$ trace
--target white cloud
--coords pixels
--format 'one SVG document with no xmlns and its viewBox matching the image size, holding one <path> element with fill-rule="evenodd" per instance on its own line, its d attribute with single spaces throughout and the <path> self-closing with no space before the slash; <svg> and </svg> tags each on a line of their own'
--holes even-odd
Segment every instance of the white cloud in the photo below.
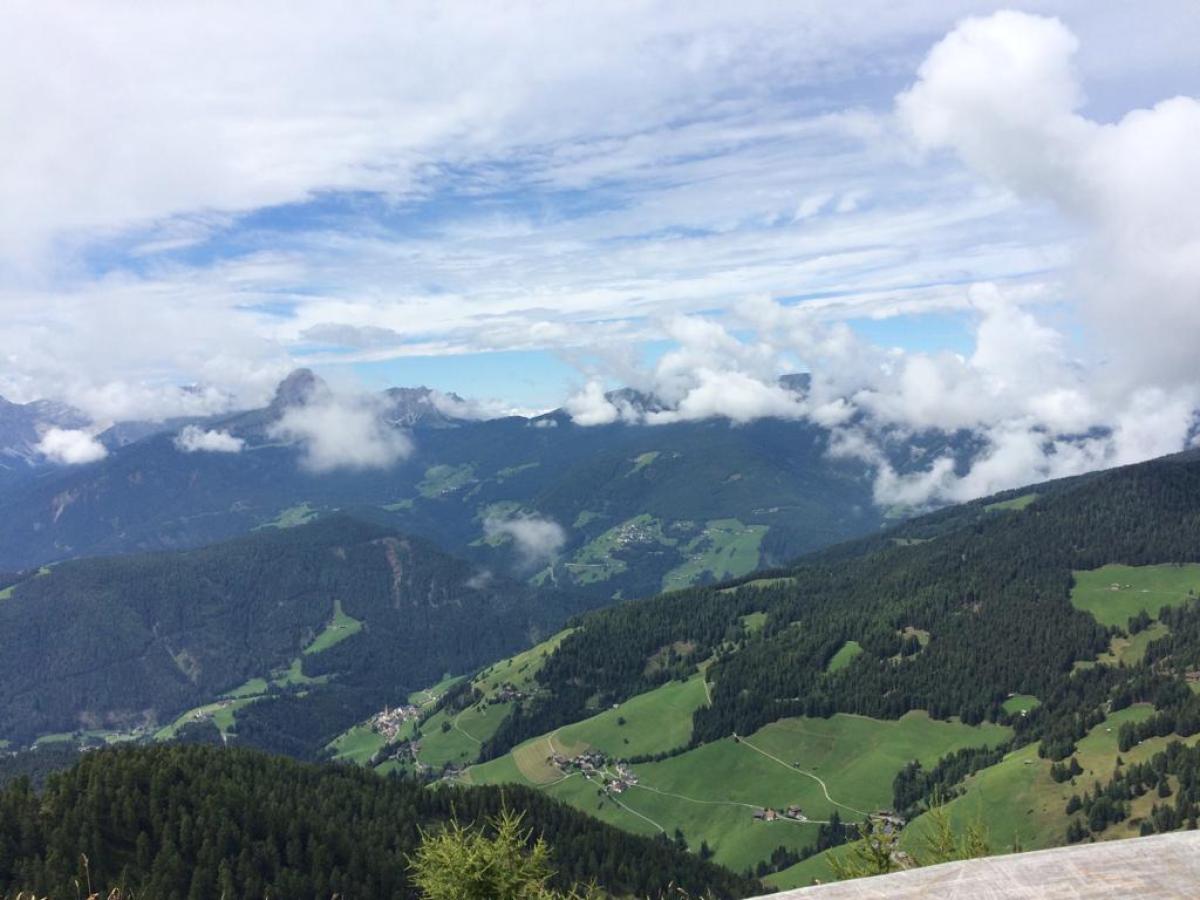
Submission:
<svg viewBox="0 0 1200 900">
<path fill-rule="evenodd" d="M 546 411 L 517 407 L 498 399 L 463 398 L 439 391 L 432 391 L 430 397 L 431 402 L 437 410 L 448 417 L 469 420 L 482 420 L 513 416 L 534 416 Z"/>
<path fill-rule="evenodd" d="M 1082 315 L 1100 338 L 1112 375 L 1124 388 L 1149 379 L 1168 387 L 1195 382 L 1194 348 L 1200 335 L 1200 165 L 1200 99 L 1186 96 L 1171 97 L 1148 109 L 1135 109 L 1110 125 L 1080 114 L 1084 93 L 1072 59 L 1080 43 L 1061 21 L 1011 11 L 962 23 L 930 52 L 913 87 L 896 100 L 899 117 L 924 149 L 952 149 L 971 169 L 1027 198 L 1054 204 L 1084 227 L 1087 243 L 1076 272 Z"/>
<path fill-rule="evenodd" d="M 603 385 L 598 380 L 589 380 L 581 390 L 569 397 L 563 407 L 575 423 L 584 426 L 594 426 L 611 424 L 620 420 L 621 414 L 617 406 L 606 397 Z"/>
<path fill-rule="evenodd" d="M 378 401 L 370 397 L 347 397 L 323 393 L 306 404 L 288 407 L 280 418 L 269 430 L 271 436 L 301 444 L 303 451 L 301 462 L 304 467 L 315 472 L 326 472 L 339 469 L 359 470 L 388 468 L 410 455 L 413 449 L 411 441 L 406 435 L 387 425 L 382 419 Z"/>
<path fill-rule="evenodd" d="M 827 308 L 860 313 L 954 301 L 938 290 L 964 280 L 1014 279 L 1060 263 L 1063 231 L 1053 219 L 937 165 L 907 169 L 886 117 L 892 85 L 913 70 L 927 42 L 964 14 L 989 8 L 983 0 L 900 7 L 891 2 L 623 2 L 557 9 L 536 3 L 462 5 L 290 2 L 177 2 L 153 10 L 120 0 L 97 10 L 66 2 L 15 2 L 0 10 L 0 309 L 0 392 L 25 399 L 47 395 L 73 400 L 101 419 L 195 413 L 193 399 L 157 387 L 186 381 L 212 385 L 228 404 L 252 403 L 298 361 L 331 365 L 409 355 L 595 346 L 661 338 L 670 316 L 723 308 L 746 293 L 823 294 Z M 1157 2 L 1116 10 L 1063 0 L 1022 4 L 1059 10 L 1086 33 L 1084 66 L 1110 93 L 1126 91 L 1131 71 L 1152 87 L 1190 69 L 1197 28 L 1185 5 Z M 241 213 L 287 203 L 286 227 L 272 230 L 273 215 L 242 223 Z M 303 204 L 316 196 L 335 211 L 305 219 Z M 421 219 L 422 229 L 391 228 L 392 212 Z M 198 264 L 164 253 L 199 247 Z M 378 192 L 382 209 L 364 212 L 362 199 Z"/>
<path fill-rule="evenodd" d="M 547 349 L 606 358 L 567 407 L 581 424 L 641 420 L 641 412 L 603 397 L 606 380 L 628 382 L 668 403 L 649 420 L 802 415 L 838 431 L 839 447 L 868 446 L 922 429 L 970 429 L 987 448 L 967 478 L 941 463 L 922 480 L 880 480 L 880 494 L 954 498 L 1023 476 L 1072 471 L 1177 447 L 1196 401 L 1191 349 L 1200 337 L 1200 183 L 1196 99 L 1170 94 L 1191 85 L 1200 21 L 1188 3 L 1013 2 L 1062 15 L 1062 22 L 1012 11 L 952 24 L 991 5 L 973 0 L 903 7 L 890 2 L 619 3 L 560 11 L 540 5 L 442 7 L 364 2 L 346 9 L 278 0 L 262 3 L 107 4 L 103 13 L 56 2 L 6 4 L 0 23 L 0 394 L 68 399 L 100 421 L 209 413 L 262 402 L 296 360 L 329 367 L 423 355 Z M 279 433 L 305 443 L 312 467 L 383 465 L 403 455 L 403 438 L 373 426 L 370 411 L 354 403 L 292 411 Z M 902 353 L 866 342 L 839 321 L 952 311 L 972 318 L 974 348 L 960 352 Z M 779 388 L 777 376 L 808 366 L 815 383 L 803 400 Z M 645 370 L 630 366 L 636 345 L 653 339 L 671 347 Z M 486 416 L 504 406 L 457 406 L 448 400 L 438 408 Z M 294 203 L 276 216 L 240 218 L 245 211 Z"/>
<path fill-rule="evenodd" d="M 203 452 L 230 453 L 239 453 L 244 447 L 244 440 L 225 431 L 215 430 L 204 430 L 194 425 L 189 425 L 184 427 L 174 440 L 175 447 L 184 453 Z"/>
<path fill-rule="evenodd" d="M 107 455 L 107 449 L 90 432 L 74 429 L 63 429 L 55 427 L 47 430 L 35 448 L 50 461 L 61 464 L 74 465 L 89 463 L 104 459 Z"/>
<path fill-rule="evenodd" d="M 959 289 L 960 303 L 974 315 L 971 353 L 890 351 L 864 342 L 813 304 L 781 305 L 760 297 L 734 308 L 733 329 L 708 318 L 676 322 L 666 330 L 680 345 L 664 355 L 640 386 L 667 399 L 672 410 L 645 417 L 649 423 L 719 415 L 738 421 L 765 415 L 803 415 L 834 430 L 830 453 L 860 458 L 877 468 L 876 499 L 906 505 L 965 500 L 1016 485 L 1150 458 L 1185 447 L 1200 397 L 1193 349 L 1200 341 L 1200 174 L 1200 101 L 1179 96 L 1106 125 L 1080 115 L 1083 91 L 1071 62 L 1079 41 L 1059 20 L 1005 12 L 964 22 L 930 50 L 913 87 L 896 98 L 898 118 L 924 150 L 951 149 L 975 173 L 1027 199 L 1052 203 L 1082 228 L 1084 244 L 1060 290 L 1080 293 L 1075 318 L 1101 339 L 1102 357 L 1086 363 L 1074 357 L 1069 340 L 1037 317 L 1047 286 L 980 283 Z M 964 469 L 947 455 L 919 471 L 896 471 L 887 450 L 918 432 L 970 432 L 982 448 Z M 812 368 L 812 388 L 803 401 L 779 389 L 775 379 L 791 362 Z"/>
<path fill-rule="evenodd" d="M 507 518 L 490 516 L 483 521 L 484 534 L 488 537 L 506 536 L 512 539 L 525 565 L 533 565 L 550 560 L 556 555 L 566 541 L 566 532 L 559 524 L 550 519 L 533 515 L 520 515 Z"/>
<path fill-rule="evenodd" d="M 645 418 L 650 425 L 722 417 L 741 424 L 762 417 L 800 418 L 805 410 L 793 394 L 778 385 L 768 384 L 742 372 L 704 368 L 694 370 L 695 380 L 673 409 L 647 414 Z"/>
</svg>

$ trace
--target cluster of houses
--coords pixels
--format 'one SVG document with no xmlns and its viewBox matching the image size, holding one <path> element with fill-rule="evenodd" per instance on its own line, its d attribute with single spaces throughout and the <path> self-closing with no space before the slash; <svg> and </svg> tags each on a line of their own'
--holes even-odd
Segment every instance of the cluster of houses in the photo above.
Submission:
<svg viewBox="0 0 1200 900">
<path fill-rule="evenodd" d="M 756 809 L 751 816 L 756 821 L 771 822 L 783 819 L 789 819 L 800 822 L 809 821 L 799 805 L 790 805 L 786 809 L 778 810 L 770 807 Z M 869 818 L 886 833 L 890 834 L 903 829 L 906 823 L 905 819 L 890 810 L 879 810 L 870 814 Z"/>
<path fill-rule="evenodd" d="M 899 831 L 905 827 L 907 820 L 890 810 L 879 810 L 871 813 L 870 818 L 877 826 L 881 826 L 884 833 L 889 834 Z"/>
<path fill-rule="evenodd" d="M 487 701 L 489 705 L 493 703 L 516 702 L 526 699 L 526 694 L 510 682 L 506 682 L 501 684 L 494 695 Z"/>
<path fill-rule="evenodd" d="M 580 773 L 587 778 L 599 777 L 606 792 L 619 794 L 638 783 L 638 777 L 625 761 L 611 759 L 598 750 L 589 750 L 574 757 L 567 757 L 556 752 L 548 756 L 548 762 L 564 774 Z"/>
<path fill-rule="evenodd" d="M 638 777 L 626 763 L 619 761 L 614 764 L 613 775 L 605 778 L 604 783 L 605 790 L 611 793 L 621 793 L 630 787 L 638 783 Z"/>
<path fill-rule="evenodd" d="M 753 819 L 757 821 L 771 822 L 782 818 L 786 818 L 801 822 L 808 821 L 801 808 L 797 805 L 791 805 L 783 810 L 778 810 L 768 807 L 755 810 L 753 814 Z"/>
<path fill-rule="evenodd" d="M 410 705 L 393 708 L 387 707 L 372 717 L 369 724 L 372 729 L 383 736 L 389 743 L 395 740 L 400 731 L 406 723 L 420 717 L 420 707 Z"/>
<path fill-rule="evenodd" d="M 386 746 L 379 751 L 371 758 L 370 765 L 374 767 L 389 759 L 394 760 L 404 767 L 410 766 L 418 773 L 424 773 L 429 767 L 418 759 L 421 745 L 419 740 L 403 740 L 395 744 Z"/>
<path fill-rule="evenodd" d="M 229 699 L 225 699 L 194 710 L 191 717 L 193 721 L 202 721 L 211 718 L 217 710 L 226 708 L 232 705 L 233 701 Z"/>
</svg>

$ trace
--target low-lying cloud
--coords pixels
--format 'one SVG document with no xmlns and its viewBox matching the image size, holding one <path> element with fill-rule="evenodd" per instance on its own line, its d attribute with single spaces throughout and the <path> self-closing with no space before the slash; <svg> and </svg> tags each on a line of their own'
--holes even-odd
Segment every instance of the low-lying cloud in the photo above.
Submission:
<svg viewBox="0 0 1200 900">
<path fill-rule="evenodd" d="M 523 564 L 531 566 L 548 561 L 554 557 L 566 542 L 566 531 L 557 523 L 550 519 L 532 515 L 521 515 L 512 517 L 489 517 L 484 520 L 483 527 L 485 537 L 506 536 L 512 539 Z"/>
<path fill-rule="evenodd" d="M 225 431 L 215 430 L 204 430 L 192 424 L 182 429 L 174 441 L 176 448 L 185 453 L 205 452 L 222 453 L 239 453 L 244 447 L 244 440 Z"/>
<path fill-rule="evenodd" d="M 822 320 L 819 305 L 784 305 L 762 297 L 743 302 L 724 322 L 692 318 L 669 327 L 680 348 L 664 355 L 638 386 L 663 400 L 669 411 L 637 414 L 645 424 L 724 416 L 738 423 L 762 416 L 801 417 L 831 429 L 830 454 L 864 461 L 876 470 L 877 502 L 913 506 L 965 500 L 1030 482 L 1143 460 L 1185 448 L 1195 431 L 1200 392 L 1193 350 L 1200 342 L 1200 136 L 1200 101 L 1178 96 L 1105 125 L 1079 114 L 1083 93 L 1071 61 L 1078 42 L 1061 21 L 1006 11 L 964 21 L 929 52 L 912 87 L 896 98 L 896 128 L 926 154 L 950 152 L 978 176 L 1027 200 L 1052 205 L 1081 231 L 1083 241 L 1063 283 L 1032 286 L 979 283 L 963 288 L 960 307 L 970 312 L 973 349 L 969 354 L 906 352 L 866 343 L 844 324 Z M 931 431 L 969 435 L 976 448 L 965 465 L 948 453 L 915 470 L 893 462 L 915 435 Z M 578 424 L 597 424 L 627 418 L 594 381 L 566 405 Z M 1085 362 L 1063 329 L 1046 324 L 1040 310 L 1080 296 L 1072 308 L 1092 358 Z M 778 376 L 800 368 L 811 370 L 811 384 L 804 393 L 785 390 Z"/>
<path fill-rule="evenodd" d="M 346 397 L 324 392 L 306 404 L 288 407 L 268 431 L 272 437 L 298 443 L 302 448 L 301 465 L 313 472 L 327 472 L 340 469 L 359 470 L 387 468 L 408 457 L 413 450 L 411 439 L 383 421 L 380 403 L 376 398 L 365 396 Z"/>
<path fill-rule="evenodd" d="M 84 464 L 104 459 L 109 453 L 103 444 L 87 431 L 76 429 L 64 429 L 55 427 L 47 430 L 35 448 L 48 460 L 57 464 L 72 465 Z"/>
</svg>

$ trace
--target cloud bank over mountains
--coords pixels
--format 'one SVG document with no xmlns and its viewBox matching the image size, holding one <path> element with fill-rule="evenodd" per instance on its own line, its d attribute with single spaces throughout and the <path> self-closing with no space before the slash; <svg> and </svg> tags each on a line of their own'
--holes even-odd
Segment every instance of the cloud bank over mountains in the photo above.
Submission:
<svg viewBox="0 0 1200 900">
<path fill-rule="evenodd" d="M 410 437 L 386 424 L 379 399 L 368 395 L 338 395 L 325 389 L 303 404 L 288 406 L 278 420 L 269 426 L 268 434 L 277 439 L 297 443 L 302 448 L 301 465 L 313 472 L 322 473 L 342 469 L 354 470 L 387 468 L 405 458 L 412 452 L 413 446 Z"/>
<path fill-rule="evenodd" d="M 1068 274 L 1079 295 L 1075 316 L 1103 353 L 1088 364 L 1074 357 L 1068 336 L 1039 320 L 1032 298 L 990 283 L 963 289 L 974 315 L 972 354 L 908 353 L 873 346 L 802 306 L 787 306 L 762 298 L 741 304 L 735 315 L 743 337 L 712 321 L 690 319 L 667 328 L 680 347 L 665 354 L 639 385 L 670 404 L 672 411 L 636 415 L 605 400 L 598 380 L 589 382 L 566 406 L 580 424 L 601 424 L 635 416 L 646 423 L 724 415 L 736 421 L 767 415 L 803 417 L 835 429 L 832 453 L 862 458 L 876 466 L 879 502 L 910 504 L 965 500 L 1023 483 L 1127 463 L 1183 449 L 1194 431 L 1200 388 L 1193 350 L 1200 335 L 1200 153 L 1200 103 L 1189 97 L 1175 97 L 1106 125 L 1079 115 L 1082 88 L 1071 63 L 1078 41 L 1058 20 L 1004 11 L 988 18 L 966 20 L 930 51 L 913 85 L 896 99 L 897 124 L 926 152 L 951 151 L 980 175 L 1032 201 L 1052 203 L 1081 226 L 1083 239 Z M 898 476 L 887 460 L 886 444 L 925 429 L 974 432 L 984 441 L 981 455 L 965 474 L 948 455 L 920 474 Z M 802 399 L 776 383 L 797 359 L 812 370 L 812 390 Z"/>
<path fill-rule="evenodd" d="M 807 419 L 833 429 L 832 451 L 875 464 L 879 502 L 914 504 L 971 497 L 1005 486 L 1179 450 L 1189 441 L 1200 396 L 1190 357 L 1200 328 L 1200 112 L 1195 95 L 1200 24 L 1190 3 L 1013 2 L 1055 19 L 968 0 L 911 7 L 881 2 L 616 3 L 557 12 L 542 5 L 396 5 L 363 1 L 348 11 L 317 3 L 108 5 L 102 14 L 61 2 L 15 2 L 0 12 L 0 144 L 0 393 L 19 400 L 46 396 L 70 402 L 95 419 L 96 429 L 43 438 L 43 455 L 64 463 L 99 457 L 92 431 L 117 420 L 206 415 L 266 404 L 277 381 L 298 364 L 381 377 L 390 363 L 417 358 L 506 359 L 477 377 L 475 392 L 444 384 L 434 400 L 447 415 L 482 418 L 531 401 L 463 401 L 449 392 L 493 394 L 490 374 L 556 353 L 582 372 L 565 408 L 580 425 L 773 416 Z M 412 451 L 375 400 L 345 392 L 285 411 L 274 437 L 301 444 L 312 471 L 388 466 Z M 907 435 L 929 429 L 971 434 L 981 450 L 969 472 L 947 457 L 914 476 L 890 467 Z M 232 436 L 198 429 L 177 436 L 181 452 L 236 452 Z M 913 340 L 942 316 L 968 324 L 958 343 Z M 648 410 L 605 390 L 625 383 L 662 401 Z M 562 375 L 536 399 L 544 409 L 568 394 Z M 813 373 L 803 393 L 779 384 L 782 373 Z M 505 386 L 551 381 L 538 370 Z"/>
</svg>

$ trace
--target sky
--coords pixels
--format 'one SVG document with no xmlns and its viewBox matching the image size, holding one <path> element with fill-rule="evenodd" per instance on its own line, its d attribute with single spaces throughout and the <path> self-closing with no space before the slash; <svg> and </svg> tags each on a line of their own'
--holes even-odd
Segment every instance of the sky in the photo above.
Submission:
<svg viewBox="0 0 1200 900">
<path fill-rule="evenodd" d="M 627 383 L 671 402 L 652 422 L 723 415 L 738 423 L 766 414 L 809 419 L 831 428 L 833 451 L 873 462 L 880 502 L 938 502 L 1181 449 L 1192 439 L 1200 376 L 1191 358 L 1200 338 L 1200 24 L 1194 1 L 1137 3 L 803 2 L 423 3 L 419 2 L 8 2 L 0 10 L 0 393 L 11 400 L 60 399 L 79 407 L 97 424 L 260 405 L 289 369 L 309 365 L 345 393 L 418 383 L 469 398 L 476 415 L 565 406 L 582 425 L 638 418 L 603 395 Z M 968 473 L 947 460 L 901 476 L 887 463 L 888 442 L 929 429 L 974 431 L 987 449 Z M 786 371 L 812 371 L 813 391 L 802 401 L 775 384 Z"/>
</svg>

